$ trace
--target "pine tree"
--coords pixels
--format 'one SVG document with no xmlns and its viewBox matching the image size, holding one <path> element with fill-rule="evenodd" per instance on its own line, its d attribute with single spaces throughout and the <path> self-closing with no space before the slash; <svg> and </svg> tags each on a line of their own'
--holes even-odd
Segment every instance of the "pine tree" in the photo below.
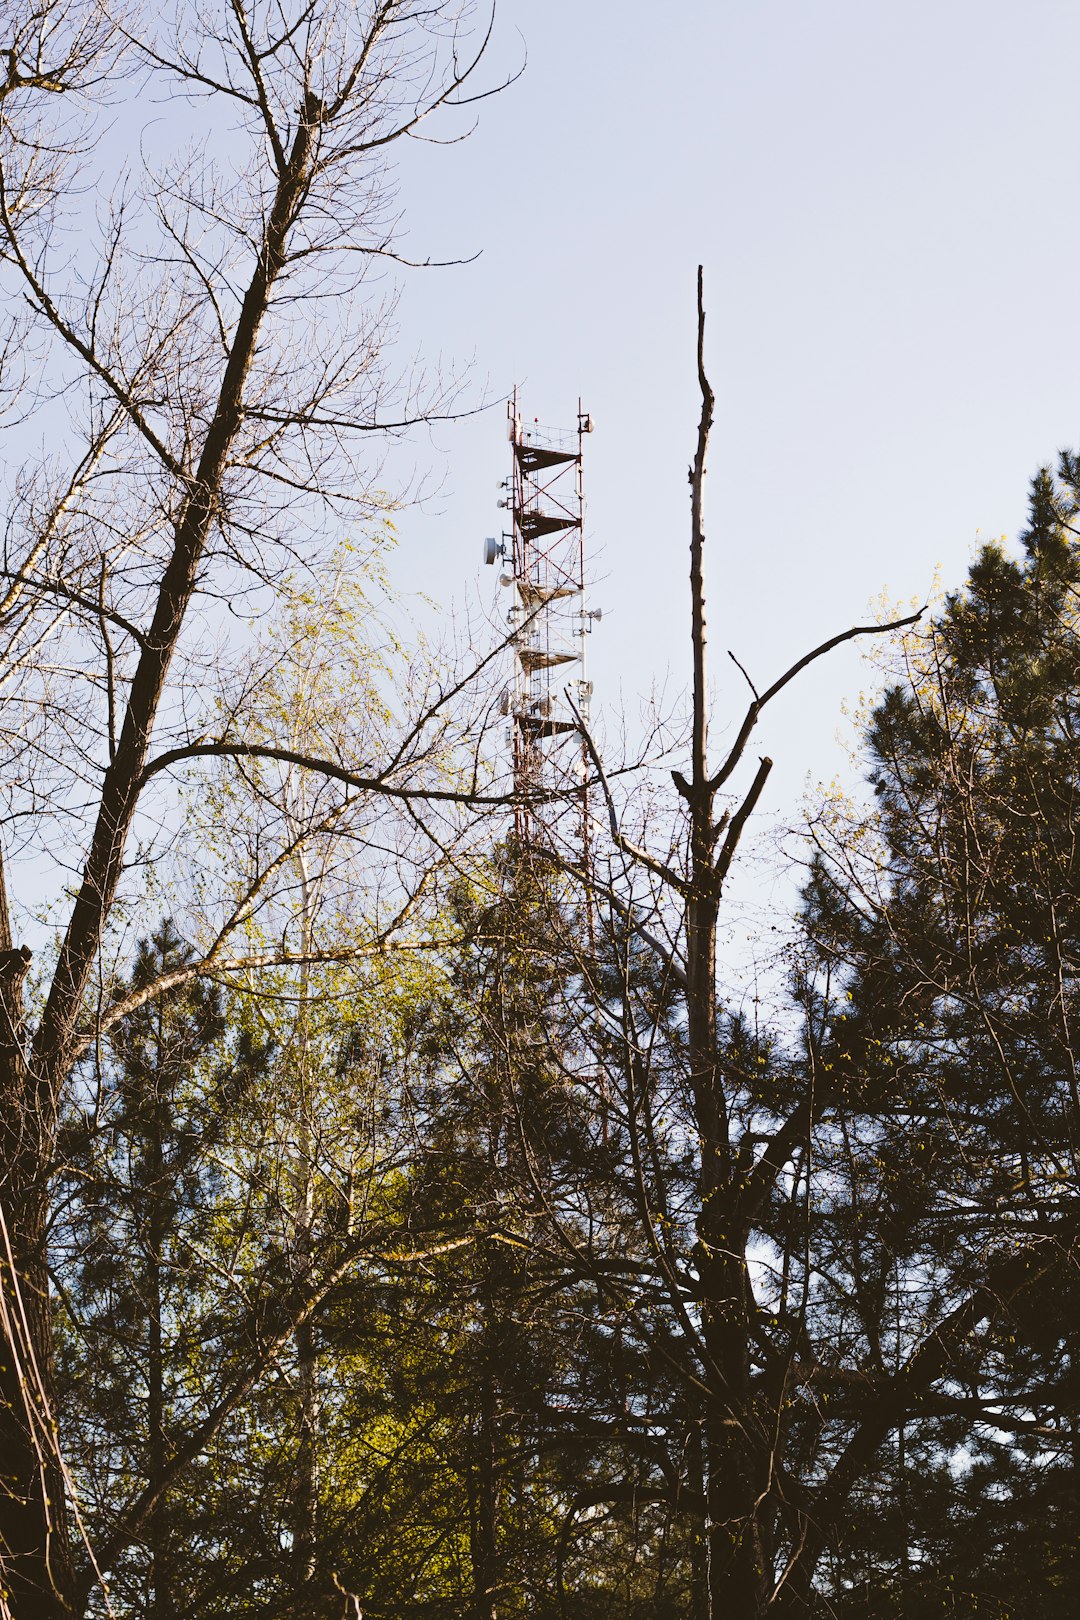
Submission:
<svg viewBox="0 0 1080 1620">
<path fill-rule="evenodd" d="M 193 980 L 134 1009 L 113 1026 L 94 1066 L 84 1066 L 80 1107 L 72 1108 L 63 1137 L 67 1152 L 59 1203 L 56 1268 L 69 1308 L 61 1360 L 61 1387 L 70 1421 L 80 1437 L 81 1470 L 93 1509 L 105 1514 L 131 1489 L 146 1489 L 157 1497 L 146 1521 L 142 1547 L 116 1574 L 117 1585 L 150 1620 L 170 1620 L 186 1611 L 185 1547 L 193 1527 L 187 1507 L 164 1485 L 176 1420 L 192 1399 L 184 1374 L 199 1353 L 200 1329 L 205 1330 L 205 1286 L 199 1254 L 215 1200 L 214 1154 L 229 1112 L 250 1080 L 255 1056 L 249 1049 L 226 1052 L 222 995 L 211 983 Z M 116 1000 L 132 996 L 190 960 L 191 954 L 168 919 L 139 946 L 129 980 L 116 986 Z"/>
<path fill-rule="evenodd" d="M 1079 1574 L 1077 1306 L 1074 1199 L 1080 1131 L 1077 1060 L 1080 1055 L 1080 563 L 1075 522 L 1080 505 L 1080 461 L 1064 454 L 1055 477 L 1045 470 L 1035 479 L 1022 556 L 987 546 L 926 634 L 909 640 L 905 668 L 877 705 L 866 733 L 877 813 L 859 828 L 843 813 L 823 819 L 805 910 L 815 967 L 802 989 L 836 1099 L 836 1126 L 825 1142 L 833 1192 L 816 1216 L 829 1286 L 818 1296 L 816 1330 L 859 1342 L 868 1370 L 902 1359 L 915 1322 L 931 1319 L 980 1283 L 992 1258 L 1030 1246 L 1033 1276 L 1013 1302 L 1004 1293 L 978 1330 L 955 1347 L 951 1377 L 911 1409 L 857 1495 L 846 1552 L 836 1555 L 832 1601 L 839 1613 L 912 1616 L 949 1611 L 1056 1618 L 1068 1612 Z"/>
</svg>

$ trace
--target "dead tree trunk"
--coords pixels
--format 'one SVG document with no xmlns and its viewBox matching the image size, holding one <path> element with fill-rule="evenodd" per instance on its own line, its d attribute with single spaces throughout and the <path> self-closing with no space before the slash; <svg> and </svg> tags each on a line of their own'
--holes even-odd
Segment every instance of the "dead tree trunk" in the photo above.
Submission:
<svg viewBox="0 0 1080 1620">
<path fill-rule="evenodd" d="M 687 1028 L 690 1081 L 701 1153 L 695 1262 L 701 1288 L 701 1333 L 707 1394 L 704 1406 L 706 1588 L 708 1620 L 751 1620 L 763 1612 L 767 1587 L 756 1503 L 753 1424 L 750 1399 L 749 1290 L 744 1241 L 738 1227 L 730 1123 L 718 1051 L 716 1004 L 716 948 L 719 905 L 733 846 L 721 842 L 726 827 L 715 815 L 717 786 L 709 774 L 708 741 L 707 642 L 704 583 L 703 484 L 715 399 L 705 371 L 702 272 L 698 269 L 697 358 L 702 405 L 694 461 L 691 468 L 691 583 L 693 694 L 690 779 L 676 778 L 690 815 L 690 870 L 685 892 L 687 956 Z M 740 827 L 763 787 L 769 764 L 764 761 L 740 815 Z"/>
</svg>

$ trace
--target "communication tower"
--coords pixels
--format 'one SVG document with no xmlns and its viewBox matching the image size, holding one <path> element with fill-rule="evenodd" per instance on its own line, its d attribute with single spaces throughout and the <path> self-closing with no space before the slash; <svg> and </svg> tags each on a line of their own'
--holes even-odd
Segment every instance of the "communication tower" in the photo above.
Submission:
<svg viewBox="0 0 1080 1620">
<path fill-rule="evenodd" d="M 578 846 L 584 871 L 589 869 L 588 751 L 573 708 L 587 721 L 593 688 L 587 672 L 587 640 L 602 612 L 588 610 L 585 597 L 583 442 L 593 425 L 579 402 L 576 429 L 555 429 L 523 421 L 516 390 L 508 406 L 512 466 L 499 505 L 510 514 L 510 526 L 500 538 L 485 541 L 485 562 L 503 561 L 500 583 L 511 593 L 506 618 L 514 671 L 499 703 L 509 720 L 515 791 L 515 834 L 522 849 L 541 843 L 557 849 Z"/>
</svg>

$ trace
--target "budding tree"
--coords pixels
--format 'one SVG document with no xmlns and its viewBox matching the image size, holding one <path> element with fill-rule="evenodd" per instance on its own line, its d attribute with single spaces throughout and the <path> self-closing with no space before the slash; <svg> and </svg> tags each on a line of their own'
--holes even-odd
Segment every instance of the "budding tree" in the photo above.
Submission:
<svg viewBox="0 0 1080 1620">
<path fill-rule="evenodd" d="M 17 1617 L 70 1613 L 81 1607 L 96 1579 L 90 1552 L 77 1555 L 69 1535 L 63 1450 L 54 1419 L 48 1256 L 49 1201 L 61 1104 L 75 1060 L 91 1039 L 103 949 L 133 879 L 169 836 L 172 771 L 183 760 L 238 752 L 213 703 L 220 628 L 338 534 L 379 508 L 370 452 L 380 436 L 449 407 L 445 389 L 392 374 L 384 347 L 393 305 L 373 274 L 397 259 L 387 147 L 468 101 L 488 32 L 444 0 L 372 0 L 356 5 L 270 3 L 174 4 L 152 28 L 83 0 L 5 6 L 5 74 L 0 84 L 0 251 L 7 322 L 2 383 L 8 413 L 7 520 L 0 569 L 0 677 L 3 681 L 5 875 L 0 873 L 0 1184 L 3 1352 L 0 1373 L 0 1549 L 6 1610 Z M 13 936 L 21 872 L 47 876 L 57 942 L 31 1019 L 22 996 L 30 952 Z M 387 760 L 332 760 L 343 793 L 402 779 L 416 792 L 420 724 Z M 166 101 L 168 124 L 138 118 Z"/>
</svg>

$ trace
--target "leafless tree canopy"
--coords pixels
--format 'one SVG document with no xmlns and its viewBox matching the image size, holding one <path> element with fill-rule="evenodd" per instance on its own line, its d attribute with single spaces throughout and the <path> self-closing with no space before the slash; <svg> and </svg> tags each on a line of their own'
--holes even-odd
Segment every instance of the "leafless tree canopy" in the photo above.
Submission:
<svg viewBox="0 0 1080 1620">
<path fill-rule="evenodd" d="M 176 832 L 166 765 L 215 754 L 253 718 L 221 682 L 223 652 L 249 615 L 388 503 L 379 478 L 379 440 L 452 407 L 453 390 L 434 377 L 396 369 L 385 348 L 394 313 L 397 209 L 388 149 L 406 136 L 460 136 L 469 104 L 492 90 L 476 78 L 490 23 L 455 5 L 389 0 L 378 5 L 176 5 L 156 20 L 94 4 L 5 8 L 0 116 L 0 253 L 3 258 L 7 513 L 2 564 L 3 800 L 8 886 L 1 923 L 8 1036 L 2 1082 L 7 1356 L 0 1447 L 11 1466 L 0 1510 L 13 1614 L 67 1609 L 76 1591 L 60 1505 L 66 1493 L 55 1443 L 45 1233 L 59 1113 L 73 1062 L 93 1034 L 86 1012 L 101 1001 L 102 948 L 119 918 L 115 907 Z M 315 742 L 337 745 L 337 801 L 292 801 L 202 946 L 234 963 L 321 953 L 285 939 L 275 950 L 225 947 L 273 878 L 309 839 L 356 814 L 345 801 L 393 767 L 406 771 L 432 743 L 421 716 L 388 753 L 355 757 L 359 737 L 294 737 L 257 724 L 258 739 L 305 759 Z M 32 1029 L 21 1008 L 26 959 L 15 947 L 11 920 L 44 885 L 57 938 Z M 13 892 L 25 872 L 31 896 Z M 363 740 L 380 749 L 377 724 Z"/>
</svg>

